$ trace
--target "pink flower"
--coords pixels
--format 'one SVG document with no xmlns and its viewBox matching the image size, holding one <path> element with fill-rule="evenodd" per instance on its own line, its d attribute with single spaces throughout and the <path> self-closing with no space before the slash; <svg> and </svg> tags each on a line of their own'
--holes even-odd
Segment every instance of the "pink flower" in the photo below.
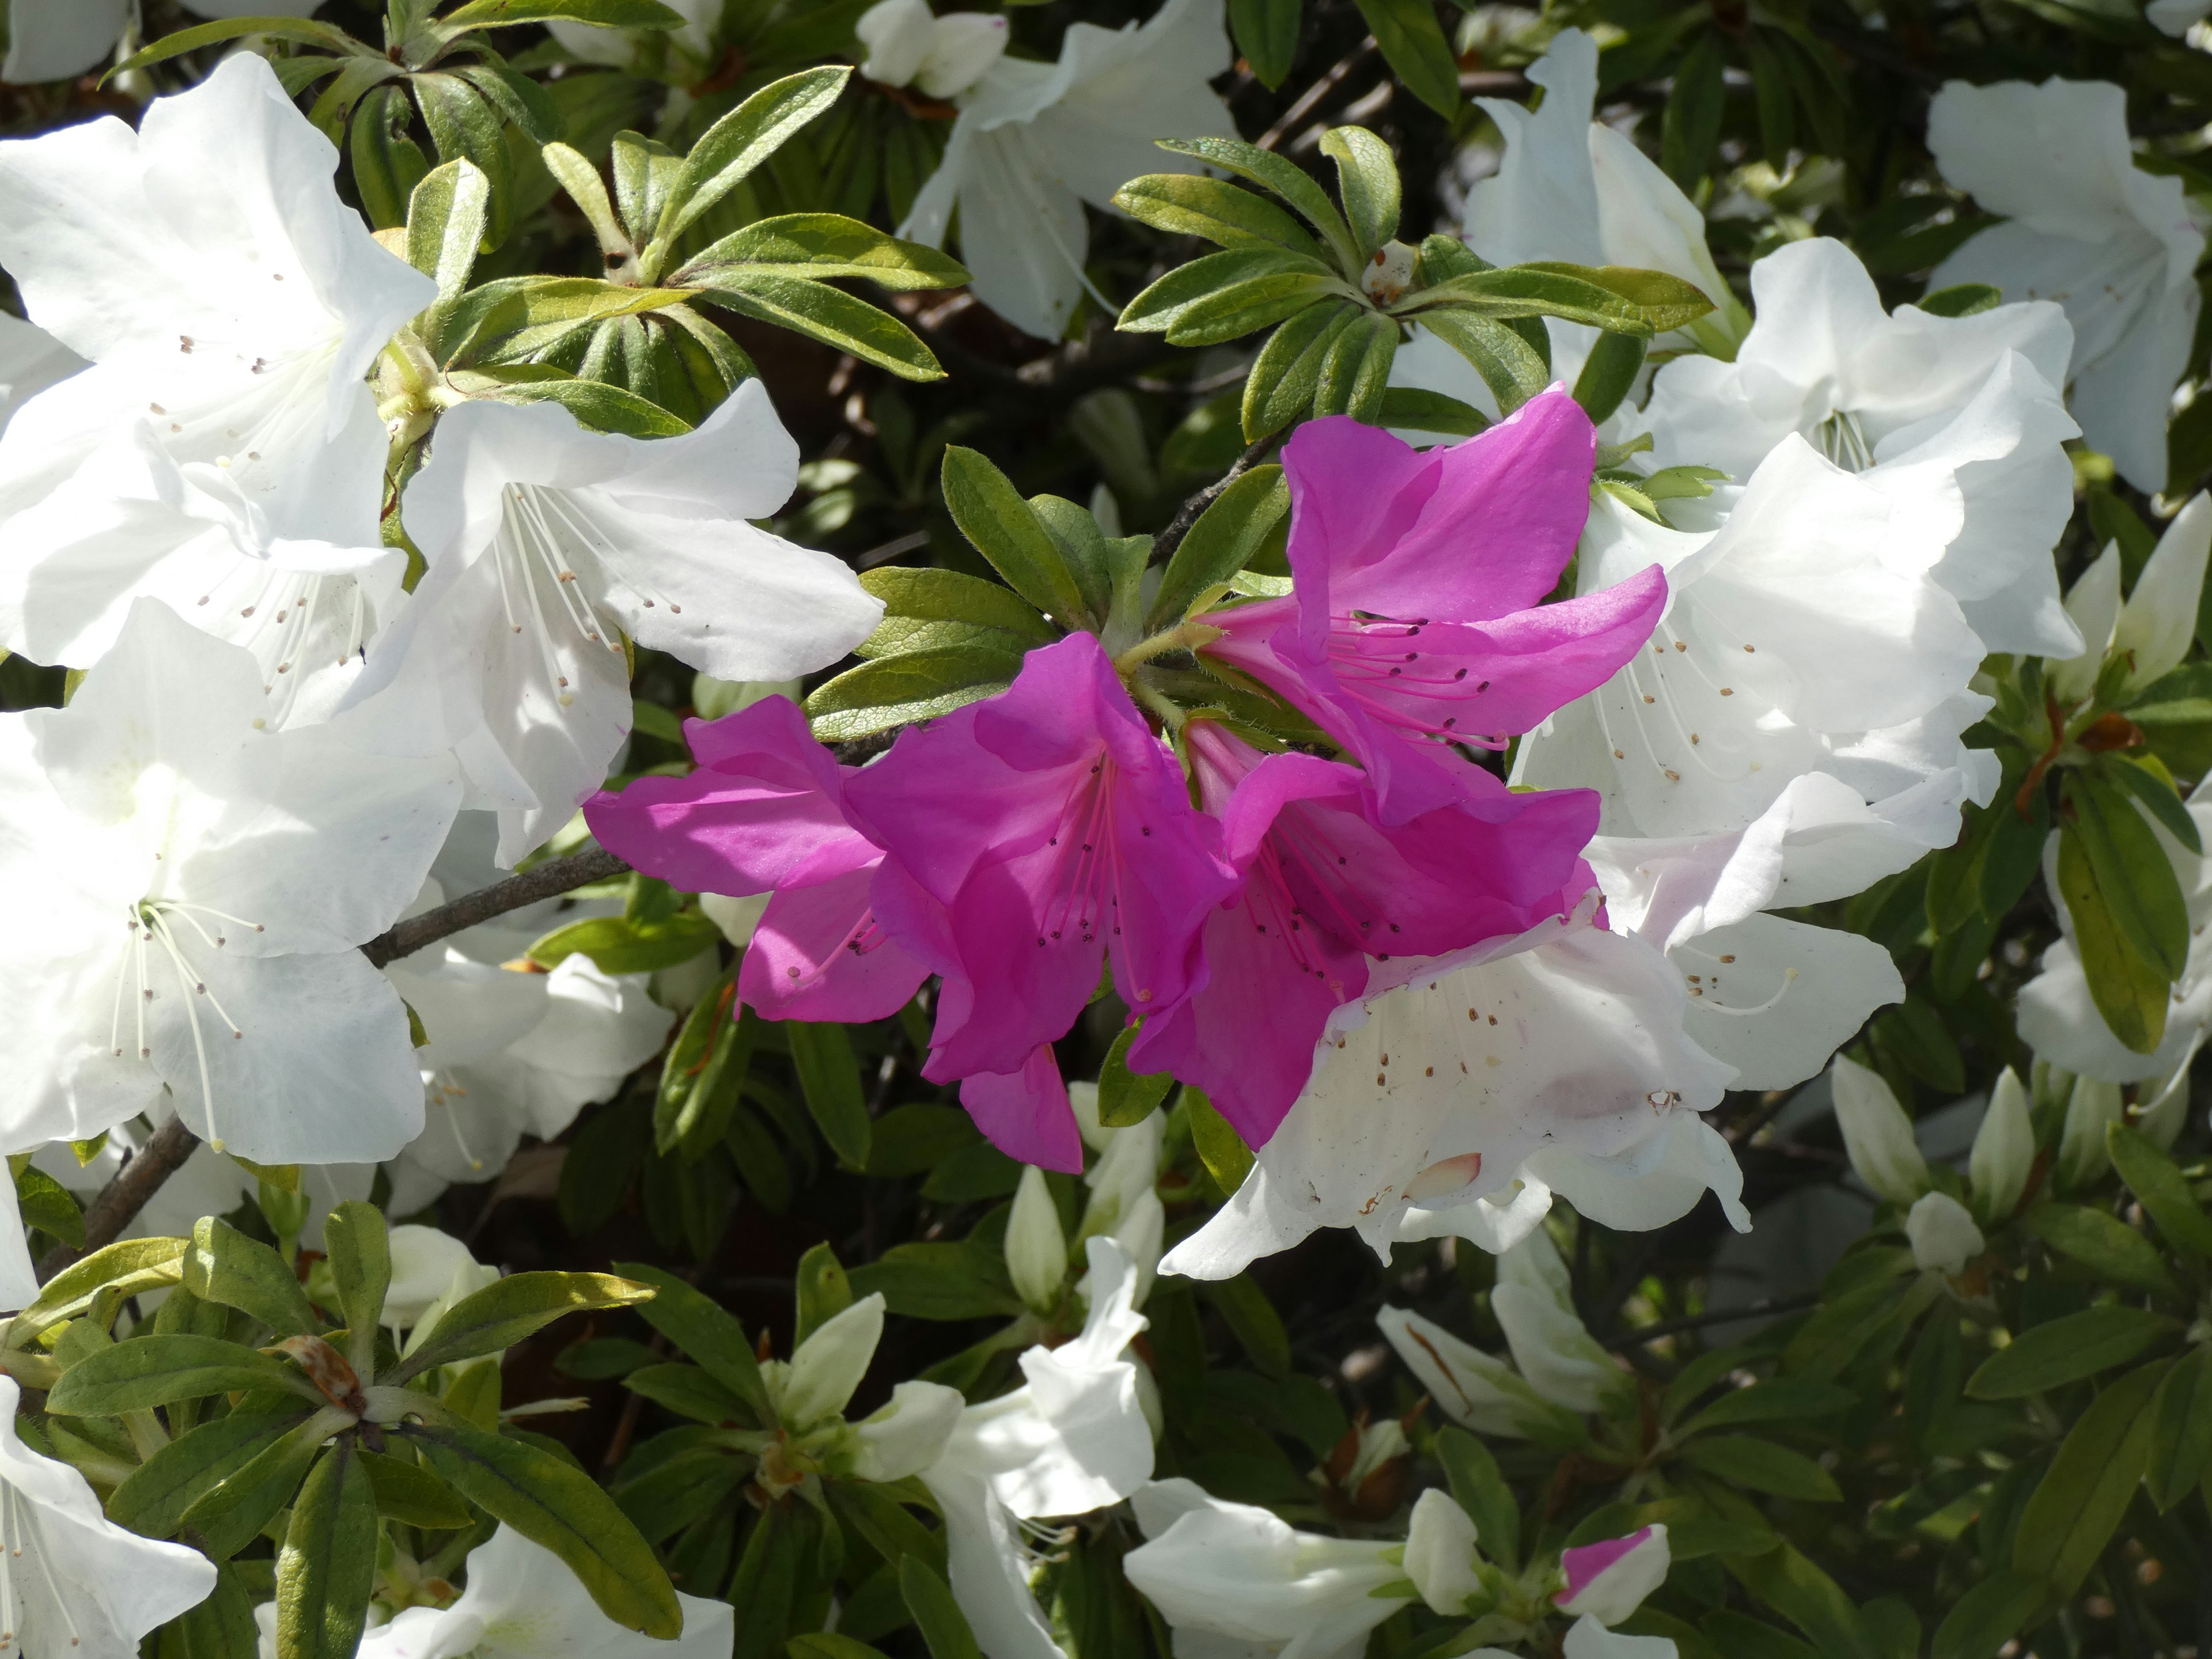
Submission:
<svg viewBox="0 0 2212 1659">
<path fill-rule="evenodd" d="M 586 819 L 601 844 L 637 868 L 684 890 L 742 896 L 773 890 L 739 970 L 738 998 L 769 1018 L 863 1022 L 889 1017 L 912 996 L 929 971 L 875 925 L 869 893 L 883 851 L 849 823 L 840 803 L 855 769 L 842 768 L 811 733 L 796 704 L 772 696 L 715 722 L 688 721 L 684 729 L 698 769 L 686 777 L 641 777 L 618 795 L 603 792 L 585 805 Z"/>
<path fill-rule="evenodd" d="M 1594 1618 L 1598 1624 L 1609 1627 L 1628 1618 L 1665 1580 L 1672 1561 L 1666 1526 L 1654 1523 L 1626 1536 L 1564 1551 L 1560 1559 L 1565 1586 L 1553 1595 L 1554 1603 L 1567 1613 Z"/>
<path fill-rule="evenodd" d="M 1420 745 L 1384 745 L 1378 729 L 1496 747 L 1610 678 L 1648 638 L 1665 606 L 1666 579 L 1657 565 L 1597 594 L 1542 605 L 1572 556 L 1587 514 L 1595 438 L 1588 419 L 1563 388 L 1554 386 L 1497 425 L 1462 443 L 1419 453 L 1386 432 L 1339 416 L 1303 426 L 1283 451 L 1293 508 L 1288 553 L 1297 587 L 1291 596 L 1211 611 L 1203 620 L 1224 631 L 1201 652 L 1267 684 L 1336 738 L 1373 774 L 1390 823 L 1449 802 L 1455 792 L 1451 772 Z"/>
<path fill-rule="evenodd" d="M 1035 1066 L 1036 1049 L 1064 1035 L 1099 986 L 1103 957 L 1124 1001 L 1135 1012 L 1167 1008 L 1205 982 L 1200 935 L 1210 911 L 1237 885 L 1237 872 L 1219 855 L 1219 825 L 1191 806 L 1180 766 L 1137 711 L 1095 637 L 1081 633 L 1031 652 L 1008 691 L 902 733 L 888 757 L 848 780 L 844 801 L 853 820 L 890 854 L 873 889 L 877 915 L 895 939 L 944 977 L 927 1075 L 935 1080 L 1024 1073 Z"/>
<path fill-rule="evenodd" d="M 1203 1089 L 1253 1147 L 1266 1143 L 1308 1081 L 1329 1013 L 1370 990 L 1377 964 L 1395 958 L 1436 957 L 1570 912 L 1594 880 L 1577 854 L 1596 828 L 1600 802 L 1589 791 L 1514 794 L 1493 776 L 1442 750 L 1437 758 L 1459 784 L 1459 797 L 1390 828 L 1381 821 L 1372 781 L 1357 769 L 1301 753 L 1263 755 L 1215 721 L 1198 718 L 1184 727 L 1184 741 L 1204 804 L 1223 819 L 1224 855 L 1246 876 L 1240 890 L 1210 913 L 1203 936 L 1208 977 L 1186 1000 L 1148 1018 L 1129 1055 L 1136 1070 L 1168 1072 Z"/>
</svg>

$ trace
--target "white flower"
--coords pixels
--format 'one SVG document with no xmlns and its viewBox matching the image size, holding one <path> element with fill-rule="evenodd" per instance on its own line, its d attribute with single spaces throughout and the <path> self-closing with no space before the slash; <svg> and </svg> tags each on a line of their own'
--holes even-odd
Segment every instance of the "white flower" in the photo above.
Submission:
<svg viewBox="0 0 2212 1659">
<path fill-rule="evenodd" d="M 1404 1570 L 1431 1610 L 1447 1616 L 1462 1612 L 1469 1598 L 1482 1590 L 1482 1581 L 1477 1571 L 1477 1529 L 1474 1522 L 1446 1492 L 1433 1487 L 1422 1492 L 1413 1506 L 1404 1555 Z"/>
<path fill-rule="evenodd" d="M 620 1626 L 599 1610 L 574 1572 L 554 1553 L 503 1524 L 467 1558 L 467 1583 L 460 1597 L 446 1608 L 410 1607 L 364 1635 L 359 1650 L 362 1659 L 726 1659 L 733 1639 L 735 1610 L 726 1601 L 677 1593 L 684 1620 L 683 1634 L 673 1642 L 657 1639 Z"/>
<path fill-rule="evenodd" d="M 1994 284 L 2009 299 L 2052 299 L 2063 306 L 2075 331 L 2069 405 L 2090 446 L 2110 455 L 2124 478 L 2148 493 L 2164 488 L 2168 469 L 2166 431 L 2170 392 L 2186 364 L 2200 299 L 2193 273 L 2206 241 L 2188 210 L 2180 179 L 2153 176 L 2135 167 L 2122 88 L 2109 82 L 2053 79 L 2037 86 L 2013 80 L 1983 88 L 1948 82 L 1929 106 L 1927 143 L 1945 180 L 2008 222 L 1977 234 L 1943 262 L 1929 278 L 1933 289 L 1968 282 Z"/>
<path fill-rule="evenodd" d="M 1534 1152 L 1557 1147 L 1607 1158 L 1654 1141 L 1676 1118 L 1715 1106 L 1733 1073 L 1682 1035 L 1686 989 L 1663 956 L 1642 941 L 1596 929 L 1589 900 L 1576 915 L 1488 947 L 1467 965 L 1443 968 L 1338 1011 L 1340 1029 L 1323 1039 L 1312 1079 L 1229 1203 L 1163 1259 L 1163 1271 L 1206 1279 L 1231 1277 L 1255 1258 L 1290 1247 L 1321 1226 L 1352 1226 L 1385 1260 L 1410 1210 L 1464 1203 L 1506 1190 Z"/>
<path fill-rule="evenodd" d="M 2122 607 L 2112 638 L 2111 651 L 2130 658 L 2130 668 L 2122 689 L 2124 693 L 2137 693 L 2184 661 L 2194 637 L 2209 555 L 2212 555 L 2212 495 L 2200 492 L 2185 505 L 2165 530 Z"/>
<path fill-rule="evenodd" d="M 2177 38 L 2185 37 L 2191 27 L 2212 11 L 2212 0 L 2150 0 L 2144 11 L 2145 18 L 2164 33 Z"/>
<path fill-rule="evenodd" d="M 17 1653 L 79 1659 L 137 1659 L 143 1636 L 204 1601 L 216 1588 L 216 1566 L 198 1551 L 179 1545 L 147 1540 L 108 1521 L 89 1483 L 76 1468 L 28 1449 L 17 1436 L 16 1421 L 21 1391 L 15 1379 L 0 1376 L 0 1641 Z"/>
<path fill-rule="evenodd" d="M 1969 1261 L 1982 1254 L 1985 1247 L 1984 1237 L 1967 1208 L 1944 1193 L 1929 1191 L 1913 1202 L 1905 1221 L 1905 1231 L 1917 1267 L 1954 1276 L 1962 1272 Z"/>
<path fill-rule="evenodd" d="M 151 104 L 137 132 L 111 117 L 0 147 L 0 259 L 15 276 L 32 319 L 92 365 L 40 392 L 0 438 L 0 644 L 43 662 L 87 665 L 112 642 L 135 595 L 157 595 L 207 631 L 252 647 L 278 714 L 304 696 L 313 714 L 326 706 L 325 689 L 295 690 L 313 674 L 329 680 L 355 657 L 374 605 L 396 592 L 404 556 L 380 544 L 386 434 L 363 376 L 394 329 L 434 297 L 432 282 L 382 248 L 331 185 L 337 152 L 298 112 L 265 60 L 249 52 L 226 59 L 197 88 Z"/>
<path fill-rule="evenodd" d="M 1122 1558 L 1125 1574 L 1176 1631 L 1178 1654 L 1261 1654 L 1271 1659 L 1352 1659 L 1364 1650 L 1370 1632 L 1413 1598 L 1373 1593 L 1407 1577 L 1389 1558 L 1397 1547 L 1387 1541 L 1338 1539 L 1296 1530 L 1263 1508 L 1216 1500 L 1188 1479 L 1154 1482 L 1135 1495 L 1134 1509 L 1148 1542 Z M 1182 1640 L 1186 1633 L 1219 1638 L 1203 1647 Z"/>
<path fill-rule="evenodd" d="M 135 9 L 131 0 L 9 0 L 5 62 L 0 62 L 0 79 L 13 83 L 33 83 L 75 77 L 98 66 L 112 54 Z M 187 10 L 209 19 L 243 16 L 309 16 L 318 10 L 322 0 L 180 0 Z"/>
<path fill-rule="evenodd" d="M 2060 604 L 2052 548 L 2073 510 L 2073 467 L 2061 445 L 2077 433 L 2060 399 L 2072 336 L 2063 312 L 2050 302 L 2004 306 L 1969 318 L 1936 318 L 1908 305 L 1887 313 L 1871 276 L 1844 245 L 1826 238 L 1790 243 L 1754 264 L 1750 276 L 1758 318 L 1731 362 L 1708 356 L 1681 356 L 1659 370 L 1642 418 L 1652 431 L 1654 465 L 1706 465 L 1746 481 L 1785 436 L 1796 434 L 1887 498 L 1894 509 L 1878 550 L 1884 562 L 1902 571 L 1924 572 L 1958 600 L 1986 649 L 2069 655 L 2080 643 Z"/>
<path fill-rule="evenodd" d="M 868 54 L 860 68 L 863 77 L 892 88 L 915 83 L 930 98 L 951 99 L 970 88 L 1005 55 L 1008 24 L 1005 17 L 967 10 L 936 17 L 925 0 L 880 0 L 855 23 L 854 33 Z"/>
<path fill-rule="evenodd" d="M 1911 1124 L 1886 1081 L 1877 1073 L 1841 1055 L 1836 1056 L 1830 1073 L 1835 1114 L 1852 1167 L 1873 1193 L 1893 1203 L 1910 1206 L 1928 1188 L 1927 1164 L 1918 1147 Z"/>
<path fill-rule="evenodd" d="M 0 313 L 0 428 L 31 398 L 84 367 L 83 360 L 42 329 L 6 313 Z"/>
<path fill-rule="evenodd" d="M 1626 1620 L 1664 1582 L 1672 1563 L 1667 1526 L 1655 1522 L 1626 1536 L 1562 1551 L 1561 1566 L 1565 1584 L 1553 1599 L 1562 1611 L 1608 1627 Z"/>
<path fill-rule="evenodd" d="M 194 1149 L 182 1167 L 167 1179 L 125 1230 L 124 1237 L 189 1237 L 199 1218 L 224 1214 L 257 1196 L 259 1179 L 228 1156 L 203 1145 Z M 307 1249 L 321 1249 L 326 1213 L 341 1202 L 368 1200 L 374 1182 L 375 1165 L 369 1164 L 303 1164 L 299 1166 L 299 1189 L 307 1200 L 307 1223 L 298 1240 Z M 35 1160 L 82 1197 L 96 1193 L 106 1182 L 85 1178 L 114 1170 L 108 1159 L 128 1149 L 134 1156 L 149 1135 L 133 1123 L 111 1132 L 108 1152 L 70 1178 L 65 1172 L 76 1159 L 66 1146 L 54 1149 L 59 1156 Z"/>
<path fill-rule="evenodd" d="M 2062 1185 L 2074 1188 L 2089 1183 L 2111 1166 L 2106 1130 L 2112 1124 L 2124 1121 L 2124 1104 L 2119 1085 L 2089 1076 L 2075 1079 L 2064 1120 L 2055 1164 Z"/>
<path fill-rule="evenodd" d="M 1526 1438 L 1553 1413 L 1549 1404 L 1506 1362 L 1472 1346 L 1442 1327 L 1411 1311 L 1386 1306 L 1376 1316 L 1377 1327 L 1437 1407 L 1455 1422 L 1478 1433 L 1492 1437 Z"/>
<path fill-rule="evenodd" d="M 2082 652 L 2051 664 L 2047 682 L 2052 693 L 2064 703 L 2078 702 L 2090 696 L 2110 648 L 2123 604 L 2121 593 L 2122 568 L 2117 540 L 2111 541 L 2066 593 L 2065 608 L 2085 641 Z"/>
<path fill-rule="evenodd" d="M 1200 170 L 1197 162 L 1154 148 L 1154 139 L 1234 135 L 1228 109 L 1206 83 L 1231 65 L 1221 0 L 1169 0 L 1146 23 L 1112 32 L 1083 21 L 1068 26 L 1056 65 L 1001 58 L 966 93 L 939 167 L 918 194 L 899 234 L 941 246 L 957 210 L 962 255 L 978 298 L 1018 328 L 1043 339 L 1058 339 L 1085 290 L 1088 238 L 1082 203 L 1108 207 L 1115 191 L 1139 174 Z"/>
<path fill-rule="evenodd" d="M 1011 1212 L 1003 1245 L 1005 1261 L 1016 1293 L 1033 1310 L 1049 1310 L 1067 1273 L 1067 1244 L 1053 1197 L 1042 1170 L 1033 1165 L 1024 1168 Z"/>
<path fill-rule="evenodd" d="M 1633 1395 L 1633 1378 L 1589 1334 L 1573 1306 L 1568 1272 L 1549 1236 L 1540 1228 L 1498 1259 L 1498 1281 L 1492 1293 L 1492 1310 L 1506 1336 L 1517 1370 L 1540 1397 L 1579 1413 L 1615 1409 Z"/>
<path fill-rule="evenodd" d="M 880 1482 L 896 1481 L 920 1473 L 939 1460 L 967 1404 L 958 1391 L 941 1384 L 912 1379 L 895 1384 L 890 1401 L 862 1421 L 850 1425 L 850 1447 L 854 1478 Z"/>
<path fill-rule="evenodd" d="M 369 651 L 368 668 L 350 695 L 351 718 L 368 741 L 399 754 L 455 750 L 472 786 L 471 803 L 500 811 L 499 862 L 509 866 L 568 821 L 580 800 L 599 787 L 629 728 L 631 701 L 623 635 L 727 679 L 784 678 L 831 663 L 871 632 L 883 609 L 839 559 L 785 541 L 746 522 L 775 513 L 793 490 L 799 453 L 757 380 L 744 382 L 695 432 L 655 441 L 586 431 L 558 405 L 468 402 L 442 416 L 428 463 L 408 484 L 402 508 L 408 532 L 428 561 L 428 573 Z"/>
<path fill-rule="evenodd" d="M 383 1322 L 398 1332 L 432 1324 L 431 1314 L 499 1279 L 497 1268 L 477 1263 L 465 1243 L 434 1227 L 403 1224 L 388 1231 L 392 1275 L 383 1309 Z"/>
<path fill-rule="evenodd" d="M 1026 1383 L 1008 1395 L 965 1408 L 937 1462 L 920 1473 L 945 1516 L 951 1586 L 989 1659 L 1062 1659 L 1029 1589 L 1030 1565 L 1022 1524 L 1042 1517 L 1080 1515 L 1121 1501 L 1144 1486 L 1152 1468 L 1153 1438 L 1141 1407 L 1138 1368 L 1124 1352 L 1147 1322 L 1132 1310 L 1134 1267 L 1112 1241 L 1095 1237 L 1086 1242 L 1092 1298 L 1082 1334 L 1055 1348 L 1032 1346 L 1019 1357 Z"/>
<path fill-rule="evenodd" d="M 764 1374 L 781 1421 L 791 1431 L 800 1432 L 840 1415 L 865 1375 L 880 1340 L 885 1307 L 884 1297 L 878 1292 L 855 1301 L 807 1334 L 787 1364 L 773 1362 Z"/>
<path fill-rule="evenodd" d="M 583 60 L 623 69 L 630 66 L 641 41 L 655 36 L 666 40 L 700 68 L 707 68 L 714 32 L 723 15 L 723 0 L 665 0 L 684 20 L 679 27 L 665 30 L 629 30 L 559 18 L 547 19 L 546 27 L 568 52 Z"/>
<path fill-rule="evenodd" d="M 2164 1034 L 2156 1049 L 2146 1054 L 2129 1049 L 2113 1035 L 2095 1006 L 2074 939 L 2074 923 L 2055 878 L 2055 847 L 2045 854 L 2045 883 L 2057 913 L 2062 936 L 2044 953 L 2039 975 L 2021 989 L 2016 1012 L 2020 1035 L 2038 1055 L 2066 1070 L 2111 1083 L 2124 1084 L 2173 1076 L 2212 1028 L 2212 860 L 2191 853 L 2154 823 L 2151 827 L 2175 870 L 2189 913 L 2190 949 L 2182 975 L 2172 988 Z M 2189 799 L 2188 808 L 2202 837 L 2212 845 L 2212 782 L 2201 783 Z"/>
<path fill-rule="evenodd" d="M 1996 1224 L 2011 1217 L 2025 1191 L 2037 1152 L 2036 1139 L 2025 1086 L 2015 1072 L 2008 1066 L 1991 1089 L 1989 1103 L 1970 1152 L 1969 1176 L 1974 1211 L 1984 1224 Z"/>
<path fill-rule="evenodd" d="M 0 1133 L 11 1145 L 88 1137 L 169 1103 L 204 1139 L 262 1164 L 370 1161 L 394 1154 L 422 1125 L 421 1085 L 401 1000 L 355 948 L 387 927 L 418 888 L 453 813 L 457 787 L 450 761 L 397 761 L 355 752 L 325 727 L 267 732 L 260 678 L 248 653 L 195 630 L 155 601 L 135 604 L 116 651 L 88 672 L 69 708 L 9 716 L 0 726 L 0 879 L 15 896 L 0 975 L 10 1018 L 0 1034 L 0 1056 L 15 1086 Z"/>
</svg>

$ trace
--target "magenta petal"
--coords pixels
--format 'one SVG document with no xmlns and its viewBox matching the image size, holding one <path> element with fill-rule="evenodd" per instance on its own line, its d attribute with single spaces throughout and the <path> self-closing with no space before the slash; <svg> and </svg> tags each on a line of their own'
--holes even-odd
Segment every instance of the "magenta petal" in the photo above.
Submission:
<svg viewBox="0 0 2212 1659">
<path fill-rule="evenodd" d="M 1629 1535 L 1562 1551 L 1561 1564 L 1566 1586 L 1554 1596 L 1555 1601 L 1564 1604 L 1580 1595 L 1607 1568 L 1636 1549 L 1651 1534 L 1649 1525 Z"/>
<path fill-rule="evenodd" d="M 763 912 L 744 957 L 738 987 L 739 1000 L 768 1018 L 860 1023 L 890 1017 L 911 999 L 928 969 L 878 927 L 868 906 L 872 866 L 847 872 L 825 882 L 779 890 Z"/>
<path fill-rule="evenodd" d="M 717 722 L 689 722 L 686 732 L 702 764 L 686 777 L 641 777 L 618 794 L 602 793 L 585 805 L 586 819 L 601 844 L 635 867 L 685 890 L 745 895 L 777 889 L 798 868 L 833 847 L 845 847 L 854 866 L 873 859 L 875 852 L 848 823 L 839 805 L 839 771 L 834 761 L 808 732 L 804 716 L 793 703 L 771 697 Z"/>
<path fill-rule="evenodd" d="M 1083 1168 L 1083 1148 L 1080 1135 L 1056 1060 L 1049 1045 L 1040 1045 L 1017 1073 L 977 1073 L 963 1081 L 961 1103 L 990 1142 L 1012 1158 L 1050 1170 L 1079 1175 Z"/>
</svg>

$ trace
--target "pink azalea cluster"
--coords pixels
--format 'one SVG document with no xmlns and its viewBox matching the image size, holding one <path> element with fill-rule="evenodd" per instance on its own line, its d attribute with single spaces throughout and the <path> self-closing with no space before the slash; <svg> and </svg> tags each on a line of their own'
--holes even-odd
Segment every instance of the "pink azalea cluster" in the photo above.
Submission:
<svg viewBox="0 0 2212 1659">
<path fill-rule="evenodd" d="M 643 778 L 585 808 L 600 842 L 639 868 L 690 890 L 773 894 L 740 968 L 738 996 L 768 1018 L 862 1022 L 891 1015 L 933 975 L 941 978 L 925 1077 L 951 1083 L 982 1130 L 1010 1155 L 1050 1169 L 1079 1170 L 1082 1147 L 1052 1048 L 1095 995 L 1104 968 L 1139 1031 L 1128 1053 L 1133 1070 L 1168 1073 L 1205 1091 L 1252 1146 L 1265 1143 L 1305 1085 L 1330 1012 L 1430 961 L 1570 912 L 1593 882 L 1579 854 L 1597 823 L 1598 799 L 1588 791 L 1514 793 L 1450 744 L 1498 744 L 1609 678 L 1647 639 L 1666 602 L 1657 568 L 1591 597 L 1543 605 L 1572 555 L 1586 514 L 1595 436 L 1579 406 L 1559 387 L 1465 444 L 1425 452 L 1345 418 L 1310 423 L 1283 452 L 1291 500 L 1292 595 L 1212 611 L 1202 654 L 1266 687 L 1328 732 L 1356 764 L 1254 747 L 1222 720 L 1194 715 L 1180 729 L 1182 756 L 1141 710 L 1095 636 L 1079 633 L 1031 652 L 1007 691 L 903 732 L 888 754 L 866 768 L 841 767 L 783 698 L 686 729 L 698 769 L 688 776 Z"/>
</svg>

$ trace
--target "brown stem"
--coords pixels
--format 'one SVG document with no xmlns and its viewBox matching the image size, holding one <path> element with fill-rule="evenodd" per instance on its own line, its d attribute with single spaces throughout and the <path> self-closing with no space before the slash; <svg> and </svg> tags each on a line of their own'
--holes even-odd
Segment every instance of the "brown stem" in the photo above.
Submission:
<svg viewBox="0 0 2212 1659">
<path fill-rule="evenodd" d="M 611 853 L 596 849 L 553 860 L 400 922 L 360 947 L 372 964 L 378 967 L 495 916 L 628 872 L 630 867 Z M 199 1142 L 179 1117 L 172 1117 L 102 1189 L 85 1215 L 85 1243 L 82 1249 L 59 1245 L 37 1264 L 42 1283 L 88 1253 L 113 1242 L 164 1183 L 185 1162 Z"/>
<path fill-rule="evenodd" d="M 1162 562 L 1170 556 L 1200 516 L 1235 482 L 1250 470 L 1273 443 L 1277 434 L 1269 434 L 1252 443 L 1219 480 L 1189 496 L 1155 541 L 1152 558 Z"/>
</svg>

